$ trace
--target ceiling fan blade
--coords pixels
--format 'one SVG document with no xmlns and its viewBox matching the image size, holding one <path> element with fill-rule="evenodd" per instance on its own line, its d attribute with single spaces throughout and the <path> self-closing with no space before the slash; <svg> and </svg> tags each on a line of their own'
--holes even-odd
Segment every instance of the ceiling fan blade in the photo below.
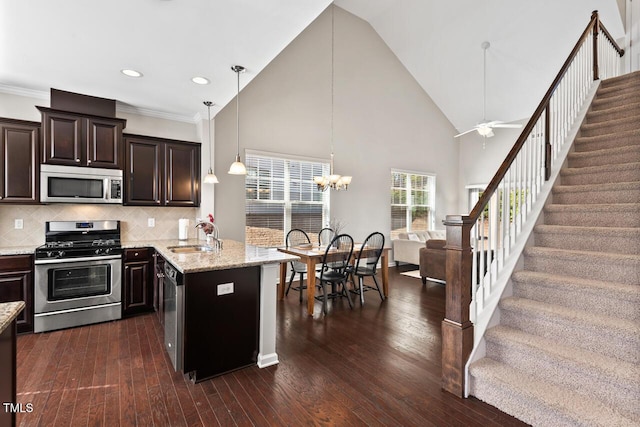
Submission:
<svg viewBox="0 0 640 427">
<path fill-rule="evenodd" d="M 521 124 L 511 124 L 502 123 L 498 124 L 495 124 L 491 127 L 496 128 L 521 128 L 524 126 Z"/>
<path fill-rule="evenodd" d="M 473 129 L 470 129 L 466 131 L 456 135 L 453 137 L 456 138 L 462 136 L 468 133 L 476 131 L 476 128 L 471 128 Z"/>
</svg>

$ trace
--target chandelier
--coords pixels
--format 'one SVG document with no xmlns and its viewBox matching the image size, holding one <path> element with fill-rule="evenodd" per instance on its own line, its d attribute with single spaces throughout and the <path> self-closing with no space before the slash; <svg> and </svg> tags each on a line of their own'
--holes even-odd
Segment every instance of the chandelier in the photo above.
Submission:
<svg viewBox="0 0 640 427">
<path fill-rule="evenodd" d="M 352 178 L 351 176 L 343 176 L 334 173 L 334 155 L 333 150 L 334 128 L 334 33 L 334 11 L 335 5 L 332 3 L 331 8 L 331 139 L 330 137 L 331 144 L 330 167 L 329 175 L 318 176 L 314 176 L 314 183 L 316 184 L 319 191 L 325 191 L 330 188 L 338 191 L 341 190 L 347 190 Z"/>
</svg>

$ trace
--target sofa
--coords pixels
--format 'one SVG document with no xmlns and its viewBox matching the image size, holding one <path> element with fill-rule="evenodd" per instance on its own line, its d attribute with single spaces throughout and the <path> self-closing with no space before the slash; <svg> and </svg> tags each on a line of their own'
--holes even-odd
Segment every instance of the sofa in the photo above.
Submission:
<svg viewBox="0 0 640 427">
<path fill-rule="evenodd" d="M 426 282 L 427 278 L 439 280 L 444 282 L 446 279 L 446 240 L 438 239 L 431 239 L 426 242 L 426 246 L 419 250 L 420 263 L 419 265 L 420 275 L 424 285 Z"/>
<path fill-rule="evenodd" d="M 426 242 L 431 239 L 445 239 L 445 230 L 430 230 L 428 231 L 422 231 L 400 232 L 397 239 L 392 239 L 393 255 L 396 266 L 398 266 L 400 262 L 418 265 L 420 264 L 420 249 L 426 247 Z"/>
</svg>

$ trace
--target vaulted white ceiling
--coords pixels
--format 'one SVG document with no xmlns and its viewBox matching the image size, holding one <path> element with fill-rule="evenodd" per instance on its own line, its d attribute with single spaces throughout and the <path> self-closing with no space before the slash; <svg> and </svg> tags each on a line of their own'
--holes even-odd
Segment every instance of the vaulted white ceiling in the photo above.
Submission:
<svg viewBox="0 0 640 427">
<path fill-rule="evenodd" d="M 241 76 L 241 88 L 253 78 L 330 4 L 330 0 L 58 0 L 1 0 L 0 5 L 0 91 L 35 96 L 47 94 L 50 87 L 119 100 L 121 109 L 185 120 L 207 115 L 203 100 L 215 101 L 214 114 L 235 96 L 237 75 L 229 68 L 234 64 L 244 65 L 248 72 Z M 464 130 L 482 120 L 482 41 L 490 41 L 491 46 L 487 54 L 487 118 L 508 121 L 521 119 L 530 115 L 588 21 L 592 10 L 598 9 L 607 28 L 617 38 L 625 35 L 616 0 L 461 0 L 457 1 L 393 0 L 335 0 L 337 5 L 368 21 L 458 130 Z M 142 72 L 145 77 L 134 79 L 120 74 L 122 68 L 132 68 Z M 193 76 L 205 76 L 212 84 L 201 86 L 190 82 Z"/>
</svg>

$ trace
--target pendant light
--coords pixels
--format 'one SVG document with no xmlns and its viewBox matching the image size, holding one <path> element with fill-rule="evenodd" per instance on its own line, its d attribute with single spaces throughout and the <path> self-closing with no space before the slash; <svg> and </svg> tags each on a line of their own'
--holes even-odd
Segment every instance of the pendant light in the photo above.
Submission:
<svg viewBox="0 0 640 427">
<path fill-rule="evenodd" d="M 208 170 L 207 174 L 204 179 L 204 183 L 217 184 L 219 182 L 216 176 L 213 172 L 212 167 L 211 160 L 213 148 L 211 142 L 211 118 L 210 109 L 214 102 L 208 101 L 203 101 L 204 105 L 207 106 L 208 112 L 208 128 L 209 156 L 210 166 Z"/>
<path fill-rule="evenodd" d="M 237 128 L 237 152 L 235 160 L 231 165 L 229 169 L 228 173 L 234 175 L 246 175 L 247 173 L 245 165 L 241 162 L 239 148 L 239 102 L 240 82 L 239 84 L 240 77 L 240 73 L 244 72 L 245 68 L 239 65 L 235 65 L 230 68 L 237 74 L 237 89 L 236 106 Z"/>
<path fill-rule="evenodd" d="M 332 2 L 331 17 L 331 134 L 330 139 L 331 143 L 330 166 L 330 172 L 328 176 L 314 176 L 314 182 L 316 183 L 318 191 L 325 191 L 330 188 L 338 191 L 341 190 L 347 190 L 352 178 L 351 176 L 343 176 L 334 173 L 334 154 L 333 150 L 334 128 L 334 44 L 334 32 L 334 12 L 335 6 Z"/>
</svg>

